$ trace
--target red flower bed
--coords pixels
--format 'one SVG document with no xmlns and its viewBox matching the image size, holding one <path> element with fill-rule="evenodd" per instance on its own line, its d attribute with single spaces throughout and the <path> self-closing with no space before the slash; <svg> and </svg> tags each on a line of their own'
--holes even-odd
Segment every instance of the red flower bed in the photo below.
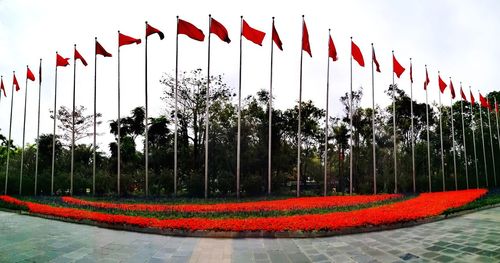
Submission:
<svg viewBox="0 0 500 263">
<path fill-rule="evenodd" d="M 265 201 L 234 203 L 213 204 L 173 205 L 149 204 L 132 204 L 101 202 L 88 201 L 71 197 L 62 197 L 63 202 L 71 204 L 88 206 L 92 207 L 110 209 L 117 209 L 131 211 L 149 211 L 153 212 L 162 211 L 191 212 L 203 213 L 204 212 L 239 212 L 262 211 L 280 211 L 299 210 L 348 206 L 363 204 L 387 200 L 402 197 L 400 194 L 382 194 L 380 195 L 341 196 L 317 197 L 293 198 L 281 200 Z"/>
<path fill-rule="evenodd" d="M 382 225 L 394 223 L 411 221 L 428 217 L 439 215 L 448 209 L 462 206 L 484 195 L 488 190 L 480 189 L 478 190 L 469 190 L 433 193 L 425 193 L 415 198 L 405 201 L 382 206 L 346 212 L 337 212 L 325 214 L 288 216 L 283 217 L 265 218 L 231 219 L 208 219 L 200 218 L 168 219 L 164 220 L 135 216 L 116 215 L 71 208 L 54 207 L 47 205 L 21 201 L 7 196 L 0 196 L 1 200 L 12 203 L 20 203 L 28 207 L 29 212 L 79 220 L 91 220 L 111 224 L 125 224 L 133 226 L 166 229 L 195 230 L 230 231 L 302 231 L 325 230 L 335 230 L 352 227 L 357 227 L 373 225 Z"/>
</svg>

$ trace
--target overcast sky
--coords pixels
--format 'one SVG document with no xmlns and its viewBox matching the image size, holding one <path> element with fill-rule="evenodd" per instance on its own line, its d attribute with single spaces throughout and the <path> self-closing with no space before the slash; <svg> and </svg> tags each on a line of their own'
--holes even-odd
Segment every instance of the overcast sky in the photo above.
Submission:
<svg viewBox="0 0 500 263">
<path fill-rule="evenodd" d="M 49 117 L 49 109 L 53 108 L 55 52 L 71 59 L 71 66 L 58 69 L 58 105 L 72 106 L 73 44 L 77 44 L 78 50 L 89 64 L 86 68 L 77 63 L 76 104 L 87 106 L 89 114 L 93 110 L 94 36 L 112 54 L 112 58 L 98 57 L 98 112 L 103 113 L 103 124 L 97 129 L 107 135 L 98 137 L 98 144 L 105 149 L 112 138 L 109 134 L 109 121 L 117 116 L 117 30 L 133 37 L 144 39 L 144 21 L 165 32 L 165 39 L 161 41 L 157 36 L 150 37 L 148 43 L 150 117 L 165 113 L 164 103 L 160 100 L 163 88 L 158 82 L 163 73 L 175 73 L 175 24 L 177 15 L 199 27 L 207 34 L 209 13 L 226 27 L 232 41 L 229 45 L 212 36 L 211 74 L 224 74 L 227 82 L 237 90 L 238 79 L 240 14 L 251 26 L 267 33 L 262 47 L 243 39 L 243 64 L 242 97 L 269 88 L 270 40 L 271 17 L 276 16 L 276 28 L 283 42 L 284 52 L 275 49 L 274 64 L 274 86 L 275 106 L 282 109 L 292 107 L 298 99 L 299 85 L 299 65 L 301 42 L 301 15 L 305 15 L 312 51 L 312 59 L 304 52 L 303 100 L 313 100 L 318 107 L 325 108 L 327 48 L 328 27 L 332 29 L 332 34 L 339 56 L 338 61 L 331 64 L 331 117 L 343 114 L 339 99 L 349 88 L 350 35 L 361 49 L 365 58 L 366 68 L 353 65 L 353 88 L 364 87 L 363 107 L 371 106 L 371 44 L 373 42 L 382 72 L 375 75 L 375 103 L 385 106 L 391 99 L 383 92 L 392 81 L 391 49 L 401 64 L 407 69 L 397 82 L 405 91 L 410 92 L 409 59 L 413 58 L 414 96 L 417 101 L 425 102 L 425 94 L 422 87 L 425 76 L 424 65 L 428 65 L 430 77 L 429 98 L 437 100 L 437 70 L 446 81 L 452 76 L 456 88 L 463 82 L 465 87 L 471 86 L 476 95 L 478 90 L 486 93 L 498 89 L 495 77 L 498 73 L 500 53 L 500 2 L 493 0 L 472 1 L 458 0 L 383 1 L 379 0 L 353 1 L 230 1 L 215 0 L 207 1 L 110 1 L 0 0 L 0 74 L 4 76 L 8 99 L 2 98 L 0 102 L 0 128 L 3 135 L 8 136 L 12 71 L 15 70 L 22 90 L 14 95 L 12 135 L 16 145 L 21 145 L 26 69 L 28 64 L 38 79 L 38 59 L 43 58 L 43 71 L 41 115 L 41 133 L 52 133 L 52 121 Z M 144 44 L 121 47 L 122 93 L 122 116 L 126 116 L 135 106 L 144 106 Z M 179 39 L 179 71 L 207 68 L 207 42 L 198 42 L 181 35 Z M 28 103 L 26 141 L 33 144 L 36 137 L 36 120 L 38 88 L 37 82 L 29 82 L 28 87 Z M 450 97 L 448 91 L 442 101 L 449 105 Z"/>
</svg>

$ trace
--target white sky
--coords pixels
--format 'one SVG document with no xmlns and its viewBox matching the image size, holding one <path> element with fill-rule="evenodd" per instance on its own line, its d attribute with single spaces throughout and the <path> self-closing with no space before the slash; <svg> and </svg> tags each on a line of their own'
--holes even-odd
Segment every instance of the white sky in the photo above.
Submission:
<svg viewBox="0 0 500 263">
<path fill-rule="evenodd" d="M 229 45 L 212 36 L 211 74 L 225 74 L 227 82 L 237 90 L 239 54 L 239 24 L 241 14 L 251 26 L 267 33 L 262 47 L 243 39 L 243 97 L 269 87 L 270 39 L 271 17 L 276 16 L 276 28 L 283 42 L 284 52 L 275 49 L 274 63 L 274 86 L 275 106 L 282 109 L 292 107 L 298 99 L 301 34 L 301 14 L 306 16 L 313 58 L 304 53 L 303 100 L 313 100 L 318 107 L 325 108 L 326 70 L 328 28 L 332 28 L 332 34 L 340 59 L 331 65 L 331 116 L 341 115 L 340 96 L 349 90 L 349 77 L 350 35 L 361 49 L 367 66 L 361 69 L 354 61 L 353 74 L 353 88 L 363 86 L 365 95 L 361 104 L 368 108 L 371 104 L 371 44 L 373 41 L 382 72 L 375 75 L 375 98 L 378 105 L 386 105 L 391 101 L 383 92 L 392 81 L 391 50 L 395 50 L 396 57 L 406 69 L 398 84 L 409 93 L 409 57 L 413 58 L 414 97 L 418 102 L 426 101 L 422 86 L 425 77 L 424 64 L 428 65 L 431 82 L 429 89 L 431 101 L 437 99 L 437 69 L 446 81 L 451 76 L 457 89 L 460 81 L 486 94 L 495 89 L 500 53 L 500 3 L 494 0 L 472 1 L 461 0 L 435 1 L 431 0 L 411 1 L 383 0 L 349 1 L 224 1 L 220 0 L 202 1 L 112 1 L 0 0 L 0 74 L 4 76 L 8 98 L 0 101 L 0 132 L 8 136 L 12 71 L 16 70 L 22 91 L 15 93 L 12 132 L 16 145 L 21 145 L 26 69 L 28 64 L 38 79 L 39 58 L 43 59 L 42 105 L 41 133 L 52 133 L 52 121 L 49 117 L 49 108 L 53 107 L 55 51 L 66 57 L 71 57 L 71 66 L 58 69 L 58 105 L 71 107 L 73 75 L 73 44 L 77 43 L 79 51 L 89 64 L 86 68 L 77 63 L 77 105 L 86 105 L 89 114 L 93 110 L 94 36 L 112 54 L 112 58 L 98 57 L 98 112 L 103 113 L 103 124 L 97 131 L 107 134 L 98 138 L 98 144 L 105 150 L 110 140 L 108 121 L 117 117 L 117 29 L 130 36 L 144 39 L 144 21 L 163 31 L 166 37 L 162 42 L 157 36 L 149 37 L 149 88 L 150 116 L 159 116 L 165 109 L 160 99 L 162 88 L 158 81 L 163 72 L 175 73 L 175 15 L 199 27 L 207 35 L 209 13 L 227 28 L 232 41 Z M 144 44 L 121 47 L 122 93 L 122 116 L 127 116 L 132 108 L 144 105 Z M 181 35 L 179 39 L 179 70 L 206 69 L 207 42 L 198 42 Z M 36 122 L 38 83 L 29 82 L 28 87 L 28 104 L 26 142 L 33 143 L 36 136 Z M 450 97 L 448 92 L 443 98 L 443 102 L 449 104 Z"/>
</svg>

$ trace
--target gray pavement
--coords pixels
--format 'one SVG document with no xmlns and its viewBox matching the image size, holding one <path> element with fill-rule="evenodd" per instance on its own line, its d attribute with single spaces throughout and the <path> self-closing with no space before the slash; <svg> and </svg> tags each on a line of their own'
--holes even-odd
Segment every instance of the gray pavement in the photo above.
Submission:
<svg viewBox="0 0 500 263">
<path fill-rule="evenodd" d="M 423 262 L 500 262 L 500 208 L 494 208 L 451 219 L 408 228 L 379 232 L 325 238 L 305 239 L 225 239 L 172 237 L 104 229 L 96 227 L 55 221 L 0 211 L 0 262 L 243 262 Z"/>
</svg>

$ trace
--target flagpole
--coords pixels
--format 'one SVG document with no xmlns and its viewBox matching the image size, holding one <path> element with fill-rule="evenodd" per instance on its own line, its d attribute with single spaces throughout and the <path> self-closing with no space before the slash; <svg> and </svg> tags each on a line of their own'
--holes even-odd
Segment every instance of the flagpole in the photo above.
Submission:
<svg viewBox="0 0 500 263">
<path fill-rule="evenodd" d="M 475 131 L 475 127 L 472 128 L 473 137 L 474 155 L 475 166 L 476 180 L 476 188 L 479 189 L 479 182 L 478 165 L 477 161 L 478 162 L 476 146 L 476 140 Z M 471 100 L 471 115 L 472 121 L 475 125 L 474 118 L 474 113 L 473 108 L 474 106 Z M 469 88 L 470 89 L 471 89 L 470 85 Z M 470 94 L 472 95 L 471 91 Z"/>
<path fill-rule="evenodd" d="M 242 32 L 243 16 L 241 16 L 240 19 L 240 41 L 239 64 L 239 80 L 238 103 L 238 121 L 237 126 L 238 124 L 237 131 L 237 160 L 236 183 L 236 193 L 238 199 L 240 196 L 240 165 L 241 137 L 240 139 L 241 133 L 241 89 L 242 67 Z"/>
<path fill-rule="evenodd" d="M 149 167 L 148 166 L 148 157 L 149 153 L 148 148 L 148 94 L 148 84 L 147 65 L 148 67 L 147 58 L 148 58 L 147 45 L 148 41 L 147 40 L 147 35 L 146 33 L 145 40 L 145 136 L 144 156 L 145 158 L 145 195 L 148 196 L 149 194 L 148 171 Z M 146 29 L 147 31 L 147 27 L 148 23 L 149 22 L 145 21 Z"/>
<path fill-rule="evenodd" d="M 452 151 L 453 155 L 454 171 L 455 190 L 458 190 L 457 174 L 456 169 L 456 152 L 455 145 L 454 126 L 453 105 L 453 97 L 451 96 L 450 95 L 451 99 L 450 110 L 452 129 Z M 450 78 L 450 83 L 451 85 L 451 76 Z M 450 86 L 450 92 L 452 87 Z"/>
<path fill-rule="evenodd" d="M 326 103 L 326 108 L 325 129 L 325 133 L 324 164 L 324 196 L 328 195 L 327 194 L 327 183 L 328 161 L 328 130 L 329 108 L 329 84 L 330 62 L 329 64 L 330 58 L 328 52 L 327 55 L 327 72 Z M 328 29 L 329 35 L 328 42 L 330 38 L 330 29 Z"/>
<path fill-rule="evenodd" d="M 487 111 L 488 118 L 488 122 L 490 138 L 490 145 L 491 149 L 492 161 L 494 179 L 494 183 L 495 187 L 497 186 L 496 173 L 496 167 L 494 151 L 493 144 L 493 138 L 491 130 L 491 112 L 489 111 Z M 488 102 L 489 104 L 489 101 Z"/>
<path fill-rule="evenodd" d="M 350 141 L 349 145 L 350 149 L 349 148 L 350 160 L 350 168 L 349 187 L 349 194 L 352 195 L 352 191 L 353 183 L 352 185 L 353 171 L 353 149 L 352 144 L 353 138 L 352 111 L 353 102 L 352 93 L 352 42 L 352 37 L 350 37 L 351 39 L 351 46 L 350 67 L 350 83 L 349 104 L 349 109 L 350 129 Z"/>
<path fill-rule="evenodd" d="M 298 198 L 300 195 L 300 176 L 301 168 L 300 170 L 301 162 L 301 157 L 300 159 L 301 151 L 301 113 L 302 91 L 302 79 L 303 75 L 302 73 L 303 51 L 303 43 L 301 44 L 300 57 L 300 72 L 299 76 L 300 80 L 299 85 L 299 100 L 298 111 L 299 109 L 298 116 L 298 123 L 297 144 L 297 177 L 296 194 Z M 303 40 L 304 34 L 304 15 L 302 15 L 302 26 L 303 24 L 302 31 L 302 35 L 301 39 Z"/>
<path fill-rule="evenodd" d="M 465 135 L 464 115 L 463 108 L 463 100 L 460 101 L 461 107 L 461 114 L 463 139 L 464 151 L 464 163 L 465 167 L 466 183 L 466 188 L 468 191 L 469 187 L 468 168 L 467 155 L 467 151 Z M 463 93 L 462 84 L 461 82 L 460 85 L 462 94 Z"/>
<path fill-rule="evenodd" d="M 208 157 L 209 150 L 208 152 L 209 134 L 209 107 L 210 107 L 209 103 L 210 81 L 210 47 L 211 31 L 210 33 L 212 19 L 211 18 L 211 14 L 209 14 L 208 46 L 207 73 L 207 79 L 206 102 L 205 125 L 205 166 L 204 170 L 205 174 L 204 181 L 204 196 L 206 200 L 208 197 Z"/>
<path fill-rule="evenodd" d="M 489 186 L 488 173 L 486 157 L 486 152 L 485 148 L 484 135 L 483 125 L 482 114 L 482 106 L 481 104 L 479 108 L 480 110 L 480 121 L 482 138 L 483 154 L 484 165 L 486 182 L 486 187 L 488 188 Z"/>
<path fill-rule="evenodd" d="M 176 76 L 175 79 L 175 108 L 174 115 L 175 123 L 174 144 L 174 196 L 177 196 L 177 141 L 178 111 L 178 107 L 177 103 L 178 97 L 178 30 L 179 16 L 176 16 L 177 22 L 176 46 L 176 61 L 175 66 L 176 64 L 175 71 Z"/>
<path fill-rule="evenodd" d="M 38 170 L 39 150 L 39 141 L 40 121 L 40 114 L 41 94 L 41 70 L 42 60 L 40 57 L 39 74 L 39 84 L 38 103 L 38 110 L 37 129 L 36 149 L 35 165 L 35 169 L 34 188 L 34 194 L 36 197 L 37 193 L 37 184 Z"/>
<path fill-rule="evenodd" d="M 373 166 L 373 191 L 375 195 L 377 193 L 376 176 L 376 146 L 375 125 L 375 100 L 374 79 L 374 59 L 373 61 L 374 55 L 374 50 L 373 43 L 371 43 L 372 47 L 372 71 L 371 69 L 372 77 L 372 146 Z"/>
<path fill-rule="evenodd" d="M 413 100 L 413 87 L 412 89 L 413 84 L 413 80 L 411 78 L 410 84 L 410 88 L 411 102 L 410 106 L 411 112 L 411 133 L 412 153 L 412 172 L 413 188 L 413 192 L 416 193 L 416 178 L 415 159 L 415 150 L 414 145 L 415 147 L 414 128 L 414 119 Z M 412 66 L 412 58 L 410 58 L 410 69 Z"/>
<path fill-rule="evenodd" d="M 272 148 L 272 101 L 273 97 L 272 93 L 273 79 L 273 38 L 272 36 L 270 40 L 271 44 L 271 49 L 270 70 L 270 81 L 269 102 L 269 113 L 268 126 L 269 124 L 268 133 L 268 195 L 272 194 L 271 193 L 271 189 L 272 183 L 271 185 L 272 168 L 271 170 L 272 162 L 271 164 L 272 158 L 272 154 L 271 156 Z M 272 17 L 272 28 L 271 32 L 273 32 L 274 28 L 274 17 Z M 325 188 L 325 193 L 326 191 L 326 186 Z"/>
<path fill-rule="evenodd" d="M 10 147 L 11 137 L 12 119 L 13 107 L 14 89 L 14 84 L 12 84 L 11 99 L 11 105 L 10 118 L 9 131 L 9 135 L 7 145 L 7 162 L 6 167 L 5 186 L 4 194 L 7 195 L 8 181 L 9 168 L 10 156 Z M 13 76 L 15 76 L 15 71 L 13 71 Z"/>
<path fill-rule="evenodd" d="M 93 122 L 94 120 L 93 127 L 93 167 L 92 188 L 92 192 L 94 197 L 95 195 L 95 188 L 96 168 L 96 117 L 96 113 L 97 115 L 96 108 L 97 105 L 96 100 L 96 95 L 97 91 L 96 86 L 96 81 L 97 75 L 96 77 L 97 71 L 97 37 L 95 37 L 95 43 L 94 62 L 95 60 L 94 67 L 94 109 Z"/>
<path fill-rule="evenodd" d="M 430 150 L 430 140 L 429 121 L 429 112 L 428 93 L 428 87 L 427 78 L 426 80 L 425 88 L 426 94 L 426 111 L 427 131 L 427 152 L 428 172 L 428 178 L 429 192 L 432 192 L 431 171 Z M 427 75 L 427 65 L 425 65 L 426 73 Z"/>
<path fill-rule="evenodd" d="M 20 174 L 19 191 L 19 195 L 22 195 L 22 187 L 23 171 L 24 165 L 25 145 L 25 136 L 26 116 L 27 97 L 28 89 L 28 79 L 26 74 L 25 91 L 25 99 L 23 125 L 23 133 L 22 146 L 21 159 Z M 27 70 L 29 69 L 27 65 Z"/>
<path fill-rule="evenodd" d="M 393 106 L 393 123 L 394 149 L 394 178 L 395 182 L 394 189 L 394 193 L 398 193 L 397 182 L 397 147 L 396 128 L 396 119 L 395 100 L 395 95 L 396 89 L 395 91 L 394 72 L 394 62 L 393 64 L 392 84 L 393 92 L 392 91 Z M 394 51 L 392 51 L 393 57 L 394 59 Z"/>
<path fill-rule="evenodd" d="M 499 144 L 499 150 L 500 148 L 500 132 L 498 116 L 498 106 L 496 98 L 495 99 L 495 113 L 496 117 L 497 131 L 497 140 Z"/>
<path fill-rule="evenodd" d="M 443 185 L 442 191 L 446 191 L 445 185 L 445 181 L 444 162 L 444 152 L 443 145 L 442 126 L 442 109 L 441 94 L 441 90 L 439 90 L 439 115 L 440 129 L 440 133 L 441 151 L 441 161 L 442 179 L 442 187 Z M 440 72 L 438 70 L 438 76 L 440 76 Z M 438 85 L 439 87 L 439 82 Z"/>
<path fill-rule="evenodd" d="M 56 61 L 55 74 L 55 78 L 54 99 L 53 120 L 53 130 L 52 151 L 52 157 L 51 178 L 51 195 L 54 195 L 54 183 L 55 163 L 55 150 L 56 132 L 56 128 L 57 100 L 57 70 L 58 66 Z M 56 58 L 58 53 L 56 50 Z"/>
<path fill-rule="evenodd" d="M 117 106 L 118 113 L 117 126 L 117 193 L 119 197 L 120 195 L 120 180 L 121 166 L 120 168 L 121 160 L 121 132 L 120 105 L 120 45 L 118 45 L 118 84 L 117 95 L 118 99 Z M 120 31 L 118 29 L 118 36 L 120 35 Z"/>
<path fill-rule="evenodd" d="M 74 132 L 75 126 L 75 100 L 76 80 L 76 57 L 73 62 L 74 62 L 74 66 L 73 87 L 73 99 L 72 120 L 72 134 L 71 155 L 71 164 L 70 185 L 70 195 L 73 195 L 73 187 L 74 167 L 74 154 L 75 134 L 75 130 Z M 74 47 L 76 53 L 76 43 Z"/>
</svg>

